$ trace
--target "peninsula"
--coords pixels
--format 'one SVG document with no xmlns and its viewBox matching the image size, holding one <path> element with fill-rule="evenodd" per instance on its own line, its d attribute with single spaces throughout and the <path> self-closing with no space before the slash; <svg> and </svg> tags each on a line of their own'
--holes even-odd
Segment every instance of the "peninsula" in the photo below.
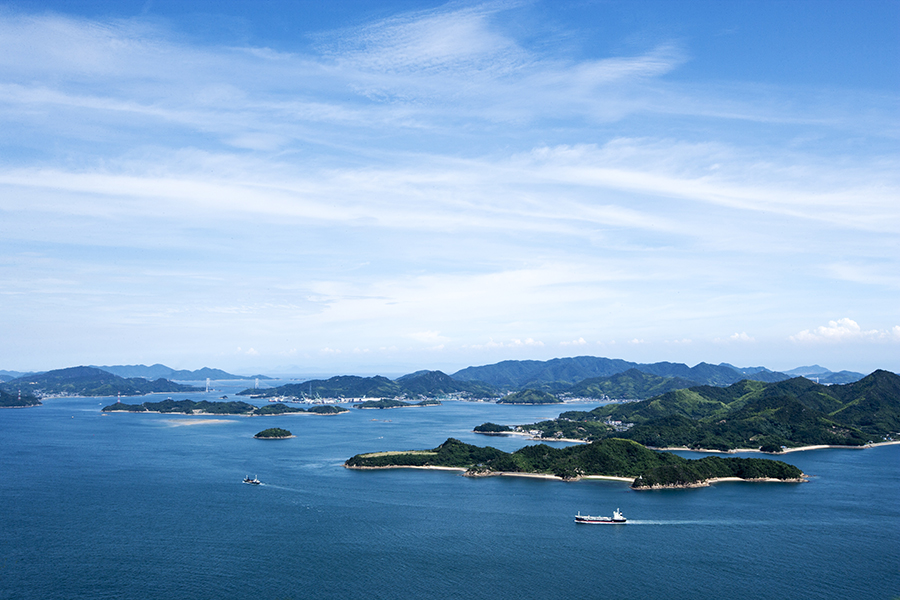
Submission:
<svg viewBox="0 0 900 600">
<path fill-rule="evenodd" d="M 41 398 L 56 396 L 134 396 L 161 392 L 165 393 L 202 391 L 202 388 L 180 384 L 164 379 L 152 381 L 141 378 L 124 378 L 97 368 L 81 366 L 49 371 L 44 373 L 27 375 L 4 383 L 0 387 L 10 393 L 16 390 Z"/>
<path fill-rule="evenodd" d="M 12 393 L 0 389 L 0 408 L 20 408 L 32 406 L 38 406 L 42 404 L 38 398 L 30 394 Z"/>
<path fill-rule="evenodd" d="M 449 468 L 461 470 L 471 477 L 500 475 L 541 476 L 573 481 L 585 478 L 603 478 L 629 481 L 635 490 L 700 487 L 722 480 L 804 482 L 806 476 L 796 467 L 781 461 L 765 459 L 709 457 L 691 460 L 670 453 L 651 450 L 631 440 L 612 438 L 584 445 L 556 448 L 542 444 L 524 447 L 510 454 L 491 447 L 478 447 L 451 438 L 432 450 L 400 452 L 379 452 L 357 455 L 347 460 L 343 466 L 353 469 L 402 468 Z"/>
<path fill-rule="evenodd" d="M 842 385 L 821 385 L 801 377 L 773 383 L 745 380 L 726 387 L 698 386 L 670 392 L 639 402 L 608 404 L 589 411 L 569 411 L 561 413 L 557 419 L 516 426 L 515 430 L 537 438 L 591 441 L 614 437 L 630 439 L 653 448 L 706 449 L 720 451 L 747 449 L 776 453 L 795 448 L 814 446 L 863 447 L 900 438 L 900 376 L 886 371 L 876 371 L 858 381 Z"/>
</svg>

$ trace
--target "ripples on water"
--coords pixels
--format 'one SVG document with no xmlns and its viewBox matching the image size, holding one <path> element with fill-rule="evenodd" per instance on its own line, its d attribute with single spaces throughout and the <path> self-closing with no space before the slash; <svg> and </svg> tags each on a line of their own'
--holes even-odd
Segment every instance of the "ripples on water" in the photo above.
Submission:
<svg viewBox="0 0 900 600">
<path fill-rule="evenodd" d="M 814 599 L 898 596 L 900 591 L 898 536 L 900 532 L 900 445 L 855 452 L 828 450 L 790 454 L 784 458 L 817 477 L 807 484 L 721 483 L 701 489 L 633 492 L 624 483 L 602 481 L 564 482 L 517 478 L 468 479 L 453 472 L 411 470 L 353 471 L 341 468 L 343 460 L 363 451 L 431 448 L 453 435 L 467 442 L 513 450 L 528 442 L 519 437 L 483 437 L 470 432 L 480 422 L 525 423 L 557 416 L 559 407 L 518 407 L 450 402 L 441 407 L 380 412 L 358 411 L 333 417 L 293 416 L 260 418 L 101 414 L 96 399 L 59 399 L 34 409 L 0 411 L 0 598 L 295 598 L 474 598 L 522 600 L 528 598 Z M 575 525 L 574 513 L 609 514 L 618 506 L 630 520 L 625 526 Z M 252 440 L 253 433 L 273 425 L 290 429 L 299 437 L 277 442 Z M 251 487 L 240 482 L 246 475 L 258 475 L 265 485 Z"/>
</svg>

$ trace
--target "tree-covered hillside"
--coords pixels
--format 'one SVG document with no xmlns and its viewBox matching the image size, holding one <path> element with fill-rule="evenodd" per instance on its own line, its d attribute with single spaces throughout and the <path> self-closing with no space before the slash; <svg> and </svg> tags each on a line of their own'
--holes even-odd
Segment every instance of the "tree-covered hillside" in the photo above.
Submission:
<svg viewBox="0 0 900 600">
<path fill-rule="evenodd" d="M 301 383 L 284 385 L 266 389 L 248 389 L 241 391 L 239 395 L 262 397 L 292 396 L 302 399 L 329 398 L 403 398 L 412 399 L 441 397 L 452 394 L 465 398 L 494 398 L 498 392 L 491 386 L 478 382 L 458 381 L 439 371 L 420 371 L 399 378 L 394 381 L 384 377 L 337 376 L 324 380 L 312 380 Z"/>
<path fill-rule="evenodd" d="M 18 392 L 12 393 L 0 389 L 0 408 L 24 407 L 41 405 L 40 400 L 35 396 L 28 394 L 19 394 Z"/>
<path fill-rule="evenodd" d="M 618 421 L 627 424 L 628 429 L 614 434 L 654 447 L 681 446 L 716 449 L 759 448 L 769 451 L 808 445 L 842 445 L 859 446 L 900 434 L 900 376 L 884 371 L 878 371 L 852 384 L 824 386 L 801 377 L 774 383 L 742 381 L 728 387 L 700 386 L 674 391 L 640 402 L 606 405 L 590 411 L 568 411 L 555 420 L 520 426 L 524 430 L 540 430 L 545 437 L 555 437 L 561 430 L 569 437 L 590 440 L 614 435 L 607 423 Z"/>
</svg>

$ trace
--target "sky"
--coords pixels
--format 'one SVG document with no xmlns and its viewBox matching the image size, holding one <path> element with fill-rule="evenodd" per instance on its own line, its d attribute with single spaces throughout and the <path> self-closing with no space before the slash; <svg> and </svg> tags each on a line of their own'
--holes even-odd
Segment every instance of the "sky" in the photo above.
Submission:
<svg viewBox="0 0 900 600">
<path fill-rule="evenodd" d="M 116 1 L 0 2 L 0 369 L 27 371 L 82 365 L 163 364 L 183 370 L 211 366 L 237 373 L 403 373 L 421 369 L 454 370 L 506 360 L 590 355 L 644 362 L 722 363 L 784 370 L 815 363 L 836 371 L 900 370 L 900 1 L 515 1 L 461 2 L 391 1 L 387 2 Z"/>
</svg>

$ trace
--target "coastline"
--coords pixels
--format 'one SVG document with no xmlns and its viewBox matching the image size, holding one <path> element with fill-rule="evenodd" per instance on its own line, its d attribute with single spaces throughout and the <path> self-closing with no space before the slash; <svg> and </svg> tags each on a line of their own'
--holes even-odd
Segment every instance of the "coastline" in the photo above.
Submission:
<svg viewBox="0 0 900 600">
<path fill-rule="evenodd" d="M 630 488 L 636 491 L 644 491 L 670 489 L 689 489 L 707 487 L 720 482 L 736 482 L 759 483 L 808 483 L 808 477 L 804 473 L 804 477 L 788 479 L 766 478 L 753 478 L 747 479 L 736 477 L 728 477 L 714 478 L 687 484 L 658 484 L 650 486 L 639 486 Z"/>
<path fill-rule="evenodd" d="M 190 417 L 197 416 L 207 416 L 220 417 L 225 416 L 248 417 L 277 417 L 294 415 L 297 416 L 307 415 L 326 416 L 333 416 L 348 413 L 350 410 L 334 413 L 322 413 L 306 411 L 289 412 L 259 415 L 246 413 L 220 413 L 200 412 L 184 413 L 186 412 L 152 411 L 148 410 L 140 411 L 118 410 L 111 410 L 107 411 L 101 411 L 105 414 L 116 413 L 141 414 L 151 414 L 174 415 L 186 416 Z"/>
<path fill-rule="evenodd" d="M 459 467 L 397 465 L 385 466 L 351 466 L 344 464 L 346 469 L 361 470 L 410 469 L 429 470 L 457 471 L 468 477 L 476 478 L 483 477 L 517 477 L 560 481 L 565 482 L 575 482 L 584 480 L 613 481 L 632 484 L 636 478 L 595 475 L 587 475 L 569 479 L 565 479 L 554 475 L 541 473 L 505 472 L 484 472 L 468 474 L 468 469 Z M 689 484 L 665 485 L 659 485 L 640 487 L 630 487 L 636 491 L 641 491 L 665 489 L 688 489 L 706 487 L 716 483 L 725 482 L 772 483 L 808 483 L 807 475 L 800 478 L 791 479 L 761 478 L 744 479 L 737 477 L 731 477 L 713 478 Z"/>
<path fill-rule="evenodd" d="M 764 452 L 757 448 L 741 448 L 729 450 L 724 450 L 682 447 L 647 447 L 650 449 L 658 451 L 680 451 L 719 454 L 752 453 L 757 453 L 766 454 L 772 456 L 778 456 L 789 453 L 823 449 L 846 449 L 861 450 L 875 447 L 900 444 L 900 439 L 857 446 L 843 445 L 814 445 L 791 448 L 786 448 L 779 452 Z"/>
<path fill-rule="evenodd" d="M 592 442 L 581 439 L 559 438 L 541 438 L 532 436 L 530 433 L 516 431 L 494 432 L 481 432 L 473 430 L 473 433 L 490 436 L 503 436 L 510 435 L 525 436 L 529 441 L 550 442 L 567 442 L 572 443 L 587 444 Z"/>
</svg>

